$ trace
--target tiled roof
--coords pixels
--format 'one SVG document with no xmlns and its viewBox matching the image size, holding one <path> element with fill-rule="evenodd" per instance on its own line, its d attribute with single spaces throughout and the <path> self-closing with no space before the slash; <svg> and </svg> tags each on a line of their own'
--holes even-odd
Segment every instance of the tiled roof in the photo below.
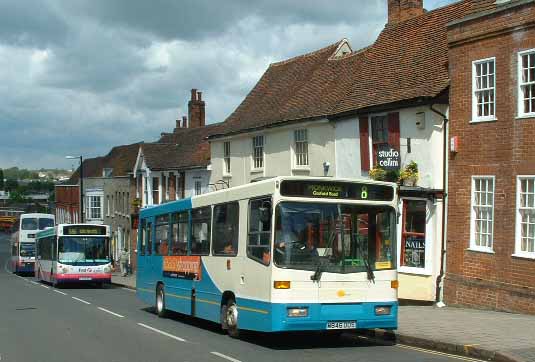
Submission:
<svg viewBox="0 0 535 362">
<path fill-rule="evenodd" d="M 174 170 L 201 167 L 206 167 L 210 162 L 210 150 L 207 138 L 210 134 L 217 132 L 222 124 L 212 124 L 204 127 L 194 128 L 180 128 L 172 133 L 164 133 L 158 142 L 154 143 L 147 143 L 142 145 L 143 154 L 145 163 L 150 170 Z"/>
<path fill-rule="evenodd" d="M 495 0 L 464 0 L 457 3 L 442 7 L 400 23 L 386 26 L 377 39 L 371 46 L 345 56 L 333 58 L 333 54 L 343 41 L 338 42 L 316 51 L 281 62 L 271 64 L 259 81 L 238 107 L 225 121 L 218 135 L 237 133 L 287 122 L 342 114 L 419 98 L 428 99 L 436 97 L 449 86 L 447 58 L 448 49 L 446 24 L 478 11 L 486 10 L 493 7 Z"/>
<path fill-rule="evenodd" d="M 117 146 L 112 148 L 111 150 L 106 156 L 86 159 L 83 160 L 83 177 L 102 177 L 104 167 L 113 169 L 112 176 L 126 176 L 133 170 L 139 149 L 140 143 L 133 143 L 135 144 Z M 74 184 L 78 183 L 79 175 L 79 167 L 67 182 L 69 184 Z"/>
</svg>

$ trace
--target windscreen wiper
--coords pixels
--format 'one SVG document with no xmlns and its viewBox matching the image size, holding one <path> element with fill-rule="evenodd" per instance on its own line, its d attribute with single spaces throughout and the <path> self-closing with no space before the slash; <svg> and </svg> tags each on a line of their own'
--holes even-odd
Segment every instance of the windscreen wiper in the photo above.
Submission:
<svg viewBox="0 0 535 362">
<path fill-rule="evenodd" d="M 367 279 L 375 284 L 375 278 L 373 270 L 370 265 L 369 262 L 368 258 L 363 258 L 367 273 Z"/>
<path fill-rule="evenodd" d="M 311 280 L 319 282 L 321 279 L 321 275 L 322 277 L 323 269 L 322 271 L 323 264 L 320 260 L 313 275 L 310 278 Z"/>
</svg>

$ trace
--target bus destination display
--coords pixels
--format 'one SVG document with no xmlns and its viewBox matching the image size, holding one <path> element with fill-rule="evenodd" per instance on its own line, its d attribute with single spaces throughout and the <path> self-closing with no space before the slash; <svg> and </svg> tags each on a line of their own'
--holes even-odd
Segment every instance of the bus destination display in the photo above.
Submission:
<svg viewBox="0 0 535 362">
<path fill-rule="evenodd" d="M 105 235 L 106 233 L 106 227 L 102 226 L 94 225 L 95 226 L 89 225 L 70 225 L 68 226 L 64 226 L 63 231 L 64 235 Z"/>
<path fill-rule="evenodd" d="M 338 182 L 314 181 L 286 180 L 281 182 L 280 192 L 282 196 L 298 197 L 319 198 L 349 199 L 354 200 L 379 201 L 392 201 L 394 197 L 394 191 L 392 186 L 360 183 Z"/>
</svg>

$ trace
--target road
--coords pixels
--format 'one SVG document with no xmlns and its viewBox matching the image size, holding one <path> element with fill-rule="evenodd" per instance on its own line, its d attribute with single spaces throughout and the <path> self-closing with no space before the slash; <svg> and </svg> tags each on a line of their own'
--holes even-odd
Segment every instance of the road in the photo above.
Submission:
<svg viewBox="0 0 535 362">
<path fill-rule="evenodd" d="M 81 286 L 69 288 L 54 289 L 50 285 L 37 283 L 34 278 L 14 276 L 4 269 L 8 256 L 8 237 L 0 232 L 0 362 L 51 361 L 55 362 L 66 361 L 147 361 L 176 361 L 191 362 L 195 361 L 234 362 L 316 361 L 343 362 L 353 361 L 378 362 L 390 361 L 403 362 L 432 362 L 477 361 L 472 359 L 411 349 L 405 346 L 395 346 L 376 344 L 348 333 L 336 339 L 317 334 L 283 334 L 271 335 L 252 333 L 239 340 L 235 340 L 223 334 L 218 325 L 175 314 L 165 319 L 158 318 L 150 307 L 139 301 L 131 290 L 113 286 L 102 289 Z"/>
</svg>

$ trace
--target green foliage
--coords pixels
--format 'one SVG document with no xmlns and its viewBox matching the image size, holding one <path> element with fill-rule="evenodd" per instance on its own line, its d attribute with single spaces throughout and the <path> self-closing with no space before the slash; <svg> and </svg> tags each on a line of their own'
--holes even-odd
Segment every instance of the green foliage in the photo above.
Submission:
<svg viewBox="0 0 535 362">
<path fill-rule="evenodd" d="M 383 169 L 377 166 L 375 166 L 369 171 L 369 175 L 373 180 L 380 181 L 384 181 L 386 177 L 386 171 Z"/>
<path fill-rule="evenodd" d="M 2 169 L 0 169 L 0 190 L 3 190 L 4 188 L 4 174 Z"/>
<path fill-rule="evenodd" d="M 19 186 L 18 181 L 11 179 L 7 179 L 4 186 L 6 191 L 13 191 L 17 190 Z"/>
</svg>

